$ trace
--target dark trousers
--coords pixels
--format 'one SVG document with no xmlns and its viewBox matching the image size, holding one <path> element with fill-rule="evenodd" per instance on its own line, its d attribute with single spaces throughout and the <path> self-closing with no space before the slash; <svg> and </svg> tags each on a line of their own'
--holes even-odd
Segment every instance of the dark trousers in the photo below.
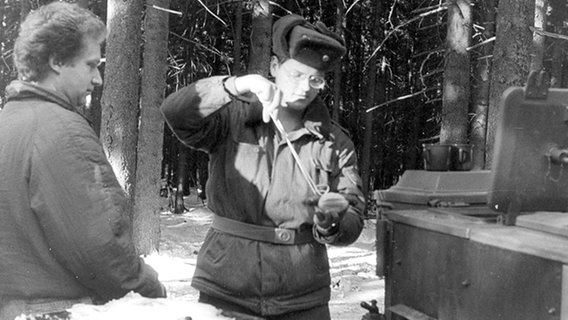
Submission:
<svg viewBox="0 0 568 320">
<path fill-rule="evenodd" d="M 212 296 L 204 293 L 200 291 L 199 302 L 212 305 L 219 309 L 223 310 L 224 315 L 236 317 L 237 320 L 312 320 L 316 319 L 321 320 L 330 320 L 331 318 L 328 304 L 305 310 L 296 311 L 278 315 L 274 315 L 264 316 L 256 313 L 244 307 Z"/>
</svg>

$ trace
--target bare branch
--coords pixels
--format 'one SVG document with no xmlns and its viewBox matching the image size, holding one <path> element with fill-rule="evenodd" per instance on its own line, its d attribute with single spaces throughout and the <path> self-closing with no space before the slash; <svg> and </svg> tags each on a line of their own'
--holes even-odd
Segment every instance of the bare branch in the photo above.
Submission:
<svg viewBox="0 0 568 320">
<path fill-rule="evenodd" d="M 427 60 L 430 55 L 435 54 L 441 54 L 445 52 L 445 48 L 442 48 L 438 49 L 432 49 L 434 50 L 420 52 L 416 54 L 412 55 L 412 59 L 415 59 L 422 56 L 427 55 L 428 57 L 426 58 Z"/>
<path fill-rule="evenodd" d="M 366 60 L 365 65 L 367 65 L 370 60 L 375 56 L 378 51 L 382 48 L 383 44 L 387 41 L 390 36 L 400 29 L 413 22 L 420 19 L 430 15 L 447 9 L 447 3 L 442 3 L 444 4 L 441 4 L 436 8 L 430 11 L 420 14 L 417 16 L 413 18 L 408 20 L 397 26 L 388 32 L 387 34 L 376 49 L 373 52 L 370 57 Z"/>
<path fill-rule="evenodd" d="M 485 59 L 492 59 L 493 57 L 492 53 L 491 55 L 482 56 L 476 59 L 478 61 Z"/>
<path fill-rule="evenodd" d="M 170 31 L 170 34 L 183 40 L 188 42 L 192 43 L 197 46 L 216 55 L 217 55 L 222 58 L 227 59 L 227 55 L 214 48 L 213 49 L 202 44 L 182 36 Z"/>
<path fill-rule="evenodd" d="M 198 0 L 198 1 L 204 8 L 207 12 L 208 12 L 219 21 L 225 26 L 227 26 L 227 23 L 223 21 L 220 17 L 211 11 L 202 1 L 203 0 Z"/>
<path fill-rule="evenodd" d="M 347 16 L 349 12 L 360 0 L 357 0 L 353 2 L 350 7 L 346 10 L 345 15 L 346 16 Z"/>
<path fill-rule="evenodd" d="M 568 36 L 556 33 L 549 32 L 545 31 L 540 28 L 536 28 L 532 26 L 529 26 L 529 29 L 534 32 L 540 35 L 546 36 L 552 38 L 560 39 L 564 40 L 568 40 Z"/>
<path fill-rule="evenodd" d="M 283 10 L 288 14 L 292 14 L 294 13 L 281 5 L 273 1 L 269 1 L 269 4 L 273 6 L 275 6 Z"/>
<path fill-rule="evenodd" d="M 420 76 L 423 78 L 425 78 L 439 74 L 443 74 L 444 70 L 445 69 L 436 69 L 434 70 L 429 72 L 423 75 Z"/>
<path fill-rule="evenodd" d="M 487 39 L 470 47 L 465 50 L 468 51 L 469 51 L 476 48 L 481 46 L 492 42 L 495 41 L 496 37 L 494 36 L 492 37 Z"/>
<path fill-rule="evenodd" d="M 161 7 L 160 6 L 152 5 L 151 9 L 152 8 L 162 11 L 174 14 L 181 16 L 183 15 L 182 12 L 172 10 Z"/>
<path fill-rule="evenodd" d="M 438 88 L 428 88 L 423 90 L 403 96 L 401 96 L 396 98 L 374 106 L 366 110 L 366 114 L 376 109 L 393 103 L 396 102 L 404 100 L 423 94 L 429 91 L 436 90 L 440 89 Z"/>
</svg>

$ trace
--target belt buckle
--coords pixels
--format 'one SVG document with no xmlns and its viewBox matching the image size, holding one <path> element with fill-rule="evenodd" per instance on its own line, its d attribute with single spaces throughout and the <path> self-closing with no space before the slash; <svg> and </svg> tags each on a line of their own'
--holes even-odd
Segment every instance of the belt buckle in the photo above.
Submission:
<svg viewBox="0 0 568 320">
<path fill-rule="evenodd" d="M 294 243 L 295 237 L 295 230 L 288 229 L 282 228 L 275 228 L 275 239 L 277 243 L 292 244 Z"/>
</svg>

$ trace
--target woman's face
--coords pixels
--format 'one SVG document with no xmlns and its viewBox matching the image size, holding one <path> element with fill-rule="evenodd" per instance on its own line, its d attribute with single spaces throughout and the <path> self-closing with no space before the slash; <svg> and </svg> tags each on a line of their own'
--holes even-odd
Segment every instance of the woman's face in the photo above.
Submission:
<svg viewBox="0 0 568 320">
<path fill-rule="evenodd" d="M 283 62 L 279 62 L 277 58 L 273 56 L 270 67 L 271 74 L 275 79 L 275 83 L 282 92 L 283 96 L 282 101 L 286 104 L 288 108 L 292 108 L 298 110 L 304 110 L 315 98 L 321 88 L 325 85 L 324 74 L 316 69 L 293 59 L 289 59 Z"/>
</svg>

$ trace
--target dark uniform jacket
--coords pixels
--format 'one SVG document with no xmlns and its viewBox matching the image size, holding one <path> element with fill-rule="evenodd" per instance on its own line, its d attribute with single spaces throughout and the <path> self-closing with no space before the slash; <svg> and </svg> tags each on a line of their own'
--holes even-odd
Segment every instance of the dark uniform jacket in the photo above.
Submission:
<svg viewBox="0 0 568 320">
<path fill-rule="evenodd" d="M 199 254 L 192 285 L 207 294 L 239 304 L 264 315 L 284 313 L 326 304 L 330 297 L 330 278 L 326 244 L 347 245 L 356 241 L 363 228 L 362 210 L 364 202 L 353 143 L 341 129 L 331 123 L 327 110 L 318 97 L 308 108 L 304 117 L 304 128 L 290 133 L 289 137 L 303 164 L 316 184 L 328 184 L 331 191 L 351 195 L 351 205 L 340 224 L 338 233 L 328 238 L 319 237 L 311 243 L 296 245 L 284 245 L 247 239 L 210 229 Z M 205 151 L 210 154 L 209 177 L 207 184 L 208 206 L 216 215 L 250 224 L 301 230 L 313 228 L 314 207 L 304 204 L 305 199 L 313 194 L 297 165 L 285 141 L 280 139 L 273 124 L 262 123 L 262 107 L 257 103 L 249 103 L 232 97 L 224 88 L 221 76 L 198 81 L 170 95 L 163 103 L 162 110 L 167 122 L 181 141 L 191 147 Z"/>
<path fill-rule="evenodd" d="M 70 299 L 82 297 L 91 297 L 100 302 L 121 297 L 132 290 L 148 297 L 164 296 L 165 292 L 154 270 L 143 262 L 136 253 L 131 238 L 131 225 L 126 209 L 127 200 L 103 151 L 100 141 L 88 123 L 63 96 L 26 82 L 15 81 L 7 89 L 7 103 L 0 113 L 0 297 L 7 299 L 28 299 L 51 298 Z"/>
</svg>

